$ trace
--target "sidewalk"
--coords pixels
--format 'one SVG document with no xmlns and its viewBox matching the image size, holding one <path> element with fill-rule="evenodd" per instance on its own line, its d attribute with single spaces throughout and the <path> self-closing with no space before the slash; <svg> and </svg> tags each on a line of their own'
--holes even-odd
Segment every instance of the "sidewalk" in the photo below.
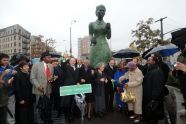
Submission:
<svg viewBox="0 0 186 124">
<path fill-rule="evenodd" d="M 177 111 L 177 124 L 186 124 L 186 117 L 180 117 L 180 113 L 185 111 L 183 106 L 180 104 L 183 102 L 183 98 L 181 93 L 179 89 L 169 86 L 168 87 L 168 88 L 170 92 L 170 94 L 174 94 L 176 96 L 172 98 L 170 97 L 169 96 L 168 104 L 174 103 L 173 106 L 168 106 L 172 108 L 170 108 L 173 112 Z M 92 121 L 87 121 L 87 119 L 85 119 L 84 124 L 105 124 L 103 123 L 112 124 L 123 124 L 121 123 L 129 124 L 133 124 L 133 122 L 129 119 L 126 117 L 124 113 L 120 113 L 114 112 L 113 113 L 109 113 L 106 117 L 102 119 L 98 118 L 93 118 Z M 55 111 L 54 110 L 52 116 L 54 123 L 52 124 L 64 124 L 63 117 L 57 118 L 57 112 Z M 81 124 L 81 122 L 79 118 L 76 118 L 74 122 L 71 124 Z M 163 120 L 158 123 L 159 124 L 165 124 L 165 120 Z M 173 100 L 176 98 L 176 101 Z M 176 108 L 176 109 L 173 108 L 177 107 Z M 140 124 L 142 124 L 141 122 Z M 170 103 L 169 101 L 170 100 Z"/>
<path fill-rule="evenodd" d="M 169 89 L 174 89 L 171 91 L 173 91 L 176 97 L 176 101 L 177 107 L 176 105 L 177 109 L 177 124 L 185 124 L 186 122 L 186 117 L 180 117 L 180 113 L 184 112 L 185 111 L 184 106 L 181 105 L 183 102 L 184 101 L 181 93 L 179 89 L 174 87 L 168 86 Z"/>
</svg>

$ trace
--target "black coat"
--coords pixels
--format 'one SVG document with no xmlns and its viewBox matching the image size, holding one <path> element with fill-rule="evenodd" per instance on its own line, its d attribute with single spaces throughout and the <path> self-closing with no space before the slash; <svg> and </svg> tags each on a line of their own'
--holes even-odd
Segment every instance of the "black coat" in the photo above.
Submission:
<svg viewBox="0 0 186 124">
<path fill-rule="evenodd" d="M 108 84 L 107 82 L 106 86 L 111 87 L 112 87 L 112 81 L 110 80 L 114 79 L 114 76 L 117 69 L 116 67 L 113 67 L 113 70 L 109 65 L 109 64 L 105 67 L 104 71 L 104 75 L 105 74 L 108 80 Z"/>
<path fill-rule="evenodd" d="M 158 64 L 164 75 L 164 83 L 166 84 L 168 80 L 170 70 L 169 66 L 165 63 L 161 61 L 158 63 Z"/>
<path fill-rule="evenodd" d="M 79 74 L 80 80 L 83 79 L 85 80 L 85 83 L 91 84 L 92 88 L 92 93 L 87 93 L 86 96 L 86 100 L 88 103 L 92 102 L 90 103 L 94 102 L 94 91 L 95 87 L 94 78 L 94 74 L 93 76 L 91 71 L 93 70 L 90 66 L 86 71 L 84 66 L 82 66 L 79 70 L 80 73 Z"/>
<path fill-rule="evenodd" d="M 63 82 L 64 84 L 64 80 L 65 76 L 63 71 L 61 67 L 61 66 L 58 65 L 58 66 L 54 68 L 54 76 L 58 76 L 58 77 L 55 81 L 51 83 L 52 85 L 52 91 L 53 93 L 57 93 L 58 95 L 59 91 L 59 87 L 62 86 Z"/>
<path fill-rule="evenodd" d="M 89 67 L 87 70 L 88 71 L 86 71 L 84 66 L 82 66 L 79 70 L 79 79 L 83 79 L 87 82 L 84 83 L 92 83 L 93 81 L 93 76 L 91 72 L 92 70 L 93 69 Z"/>
<path fill-rule="evenodd" d="M 186 100 L 186 82 L 185 84 L 186 80 L 186 73 L 182 71 L 178 70 L 177 72 L 178 78 L 180 82 L 180 85 L 181 91 L 185 100 Z M 183 59 L 183 60 L 179 62 L 181 62 L 185 64 L 186 64 L 186 57 L 184 54 Z M 186 108 L 186 107 L 185 106 L 185 108 Z"/>
<path fill-rule="evenodd" d="M 25 101 L 25 105 L 32 105 L 34 101 L 33 99 L 32 90 L 32 86 L 30 82 L 29 74 L 24 73 L 20 71 L 16 74 L 14 81 L 16 82 L 14 82 L 15 84 L 15 95 L 17 104 L 19 104 L 19 102 L 23 100 Z"/>
<path fill-rule="evenodd" d="M 150 119 L 162 119 L 164 115 L 163 110 L 163 106 L 164 90 L 164 77 L 163 73 L 159 67 L 158 65 L 152 65 L 154 66 L 150 66 L 144 78 L 143 87 L 143 107 L 144 115 Z M 159 103 L 159 104 L 154 113 L 159 113 L 157 114 L 147 113 L 146 111 L 148 106 L 152 101 L 158 101 Z M 149 114 L 152 115 L 154 115 L 149 118 Z"/>
<path fill-rule="evenodd" d="M 77 67 L 74 71 L 73 67 L 72 67 L 67 63 L 63 63 L 62 62 L 61 67 L 64 73 L 64 83 L 62 83 L 62 86 L 76 85 L 79 81 L 79 70 Z"/>
<path fill-rule="evenodd" d="M 62 69 L 64 73 L 64 83 L 61 84 L 61 86 L 65 86 L 76 85 L 78 82 L 79 84 L 79 69 L 76 68 L 75 71 L 70 65 L 66 63 L 62 63 L 61 66 Z M 71 95 L 67 96 L 62 96 L 61 99 L 60 106 L 63 107 L 68 107 L 68 108 L 72 106 L 74 99 L 74 95 Z"/>
<path fill-rule="evenodd" d="M 21 124 L 33 124 L 34 117 L 34 113 L 33 108 L 34 98 L 32 94 L 32 86 L 30 82 L 29 74 L 24 73 L 20 71 L 19 70 L 15 77 L 14 82 L 15 89 L 16 105 L 16 109 L 15 113 L 16 117 L 16 123 Z M 20 100 L 21 102 L 23 99 L 25 103 L 24 104 L 20 104 Z"/>
<path fill-rule="evenodd" d="M 102 90 L 104 90 L 105 84 L 105 82 L 101 82 L 100 80 L 101 78 L 105 78 L 106 79 L 107 78 L 105 74 L 104 73 L 100 74 L 97 70 L 95 73 L 95 87 L 94 92 L 96 96 L 98 96 L 102 95 L 101 92 L 102 94 Z"/>
</svg>

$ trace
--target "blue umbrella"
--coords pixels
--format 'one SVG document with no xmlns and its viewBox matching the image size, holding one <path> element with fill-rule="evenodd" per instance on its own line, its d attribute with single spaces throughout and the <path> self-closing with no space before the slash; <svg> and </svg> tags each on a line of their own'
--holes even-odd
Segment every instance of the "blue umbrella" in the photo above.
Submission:
<svg viewBox="0 0 186 124">
<path fill-rule="evenodd" d="M 174 54 L 179 51 L 181 50 L 175 45 L 171 43 L 166 45 L 156 47 L 152 49 L 152 50 L 145 55 L 145 57 L 149 56 L 149 55 L 157 52 L 161 54 L 162 57 L 166 57 Z"/>
</svg>

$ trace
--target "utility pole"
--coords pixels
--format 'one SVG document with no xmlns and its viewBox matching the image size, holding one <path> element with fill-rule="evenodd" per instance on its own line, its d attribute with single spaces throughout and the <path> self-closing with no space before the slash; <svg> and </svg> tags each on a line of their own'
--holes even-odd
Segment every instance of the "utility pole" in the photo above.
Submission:
<svg viewBox="0 0 186 124">
<path fill-rule="evenodd" d="M 163 17 L 165 18 L 161 18 L 158 20 L 154 22 L 156 22 L 160 21 L 161 29 L 161 41 L 163 41 L 163 34 L 164 36 L 163 31 L 163 20 L 167 18 L 168 17 Z"/>
</svg>

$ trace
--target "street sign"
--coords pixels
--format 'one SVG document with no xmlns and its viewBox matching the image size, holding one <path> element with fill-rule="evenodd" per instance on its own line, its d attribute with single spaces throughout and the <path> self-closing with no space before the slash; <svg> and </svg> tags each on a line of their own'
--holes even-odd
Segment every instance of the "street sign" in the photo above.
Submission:
<svg viewBox="0 0 186 124">
<path fill-rule="evenodd" d="M 91 93 L 92 91 L 92 89 L 91 84 L 81 84 L 83 85 L 78 85 L 64 86 L 60 87 L 60 96 L 65 96 L 78 94 L 87 93 Z"/>
</svg>

